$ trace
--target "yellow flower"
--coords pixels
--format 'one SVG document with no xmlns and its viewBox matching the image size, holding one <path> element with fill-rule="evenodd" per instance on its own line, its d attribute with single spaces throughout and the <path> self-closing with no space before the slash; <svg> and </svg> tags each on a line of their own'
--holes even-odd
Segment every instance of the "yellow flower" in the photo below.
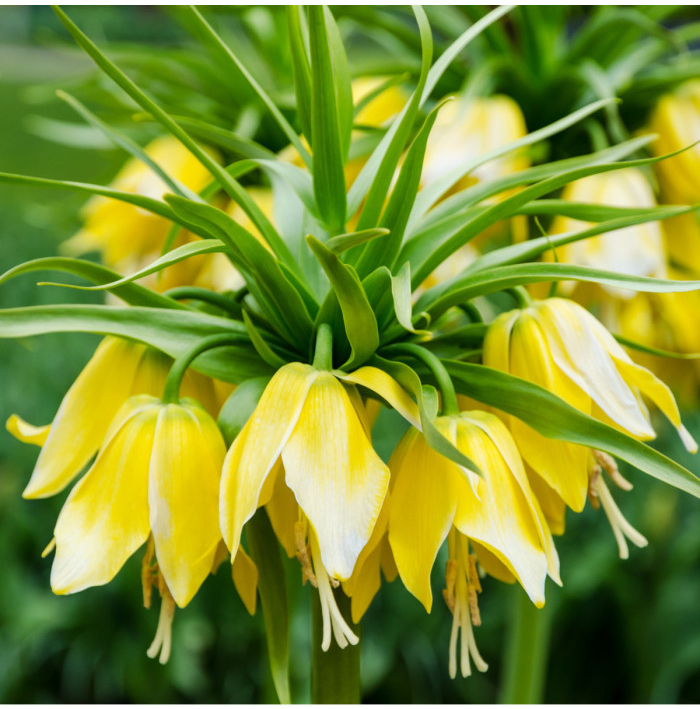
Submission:
<svg viewBox="0 0 700 709">
<path fill-rule="evenodd" d="M 239 546 L 243 526 L 259 506 L 274 498 L 273 491 L 280 486 L 292 490 L 300 511 L 295 529 L 294 548 L 299 555 L 305 553 L 307 536 L 310 543 L 310 558 L 304 564 L 318 586 L 324 617 L 324 650 L 329 646 L 331 627 L 340 646 L 353 641 L 354 636 L 341 617 L 330 588 L 351 577 L 358 557 L 372 535 L 389 484 L 389 471 L 372 447 L 367 417 L 359 394 L 352 385 L 360 385 L 377 393 L 413 423 L 418 425 L 417 407 L 403 389 L 385 373 L 373 367 L 364 367 L 351 374 L 323 371 L 302 363 L 291 363 L 280 368 L 266 388 L 255 410 L 229 450 L 224 463 L 221 485 L 220 511 L 223 536 L 234 557 Z M 287 530 L 285 548 L 293 546 Z M 272 514 L 273 527 L 280 527 Z"/>
<path fill-rule="evenodd" d="M 666 259 L 663 230 L 659 222 L 651 222 L 613 231 L 557 248 L 556 253 L 560 261 L 603 270 L 612 270 L 635 276 L 666 277 Z M 574 202 L 620 207 L 645 208 L 657 206 L 651 187 L 640 170 L 629 168 L 621 171 L 593 175 L 566 185 L 561 199 Z M 550 234 L 581 231 L 593 224 L 557 215 L 552 224 Z M 608 286 L 602 286 L 608 293 L 618 298 L 629 299 L 636 295 L 630 291 Z M 576 284 L 567 284 L 570 293 Z"/>
<path fill-rule="evenodd" d="M 681 422 L 677 406 L 670 389 L 650 371 L 634 363 L 601 323 L 579 305 L 567 299 L 550 298 L 520 310 L 514 310 L 501 315 L 489 326 L 484 343 L 484 364 L 533 382 L 551 391 L 579 410 L 607 423 L 641 440 L 655 438 L 648 411 L 641 398 L 642 393 L 654 402 L 677 429 L 685 446 L 692 451 L 697 450 L 697 445 Z M 574 444 L 544 438 L 518 419 L 508 416 L 509 425 L 522 456 L 538 475 L 576 512 L 583 508 L 587 494 L 590 462 L 588 449 Z"/>
<path fill-rule="evenodd" d="M 56 552 L 51 575 L 52 589 L 59 594 L 72 593 L 109 582 L 132 554 L 152 536 L 159 570 L 175 603 L 182 608 L 188 603 L 211 570 L 221 536 L 217 519 L 220 472 L 226 450 L 223 439 L 213 419 L 193 400 L 185 400 L 179 404 L 164 404 L 155 397 L 140 395 L 129 399 L 114 418 L 95 462 L 70 493 L 58 518 L 55 530 Z"/>
<path fill-rule="evenodd" d="M 105 438 L 111 421 L 127 399 L 134 394 L 161 395 L 171 360 L 160 352 L 144 345 L 112 337 L 105 337 L 100 344 L 91 359 L 66 394 L 50 427 L 33 428 L 14 415 L 8 422 L 8 430 L 22 440 L 43 446 L 31 478 L 23 494 L 24 498 L 40 498 L 56 494 L 66 487 L 94 456 Z M 184 381 L 183 393 L 202 401 L 213 415 L 217 409 L 211 380 L 189 370 Z"/>
<path fill-rule="evenodd" d="M 142 268 L 159 257 L 172 223 L 167 220 L 130 204 L 96 195 L 88 201 L 83 210 L 84 227 L 61 247 L 68 255 L 79 255 L 92 251 L 99 251 L 105 264 L 124 274 L 130 274 Z M 209 173 L 201 164 L 179 141 L 169 135 L 154 139 L 144 151 L 170 176 L 195 192 L 199 191 L 212 179 Z M 139 160 L 130 159 L 116 177 L 111 186 L 118 190 L 159 200 L 171 190 L 156 173 Z M 144 279 L 144 283 L 160 290 L 191 283 L 199 270 L 208 263 L 208 255 L 188 259 Z M 183 229 L 174 245 L 178 246 L 197 238 Z"/>
<path fill-rule="evenodd" d="M 685 148 L 700 140 L 700 80 L 692 80 L 682 85 L 674 92 L 661 98 L 650 119 L 650 130 L 659 136 L 652 147 L 656 155 L 661 155 Z M 697 176 L 700 171 L 700 145 L 694 145 L 690 149 L 670 159 L 661 161 L 655 165 L 664 201 L 681 204 L 694 204 L 700 201 L 700 187 L 698 183 Z"/>
<path fill-rule="evenodd" d="M 544 583 L 548 573 L 558 582 L 558 560 L 551 536 L 529 484 L 516 446 L 505 426 L 496 416 L 482 411 L 471 411 L 452 416 L 440 416 L 436 421 L 437 429 L 466 455 L 472 458 L 482 471 L 482 478 L 462 468 L 433 450 L 419 431 L 409 430 L 397 447 L 389 463 L 393 480 L 388 536 L 399 574 L 406 588 L 430 611 L 432 604 L 430 574 L 440 546 L 451 533 L 445 597 L 453 615 L 453 628 L 450 652 L 450 673 L 456 675 L 456 639 L 459 630 L 462 634 L 462 675 L 469 675 L 469 653 L 480 671 L 486 669 L 473 641 L 472 623 L 479 623 L 476 595 L 480 588 L 473 558 L 468 549 L 470 543 L 486 571 L 505 580 L 517 579 L 538 608 L 544 604 Z"/>
</svg>

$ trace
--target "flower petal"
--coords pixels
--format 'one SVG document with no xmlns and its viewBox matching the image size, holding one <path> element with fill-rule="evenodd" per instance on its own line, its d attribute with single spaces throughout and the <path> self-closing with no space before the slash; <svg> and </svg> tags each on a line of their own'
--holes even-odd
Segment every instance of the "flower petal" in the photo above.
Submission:
<svg viewBox="0 0 700 709">
<path fill-rule="evenodd" d="M 295 557 L 297 551 L 296 544 L 295 525 L 299 518 L 299 506 L 293 493 L 286 484 L 284 471 L 280 462 L 278 473 L 273 469 L 264 486 L 273 478 L 274 486 L 272 494 L 266 505 L 266 510 L 274 532 L 289 558 Z"/>
<path fill-rule="evenodd" d="M 430 612 L 432 605 L 432 592 L 430 584 L 430 574 L 439 549 L 452 526 L 457 504 L 455 492 L 455 479 L 460 476 L 455 465 L 431 448 L 421 433 L 415 429 L 410 429 L 398 445 L 389 463 L 394 483 L 392 490 L 389 520 L 389 540 L 399 574 L 405 586 Z M 444 418 L 438 418 L 435 423 L 441 433 L 454 443 L 455 437 L 454 426 L 447 425 Z"/>
<path fill-rule="evenodd" d="M 345 374 L 341 372 L 335 372 L 336 376 L 344 381 L 365 387 L 378 395 L 388 403 L 411 424 L 420 430 L 420 419 L 417 405 L 405 390 L 389 375 L 381 369 L 370 366 L 365 366 L 349 374 Z"/>
<path fill-rule="evenodd" d="M 147 539 L 150 532 L 148 506 L 148 471 L 158 411 L 158 407 L 152 406 L 145 409 L 136 409 L 134 414 L 123 421 L 122 425 L 98 456 L 94 464 L 70 493 L 58 518 L 55 529 L 56 553 L 51 574 L 51 586 L 56 594 L 73 593 L 89 587 L 108 583 L 117 573 L 126 561 Z"/>
<path fill-rule="evenodd" d="M 128 396 L 138 363 L 145 347 L 116 338 L 108 337 L 100 343 L 93 356 L 64 397 L 56 415 L 29 482 L 23 494 L 24 498 L 39 498 L 56 494 L 66 487 L 91 459 L 101 444 L 112 418 Z"/>
<path fill-rule="evenodd" d="M 250 615 L 254 615 L 256 610 L 258 575 L 258 570 L 256 565 L 240 545 L 238 551 L 233 562 L 232 569 L 232 576 L 235 587 L 246 609 Z"/>
<path fill-rule="evenodd" d="M 221 468 L 226 453 L 224 441 L 215 423 L 204 410 L 191 404 L 160 406 L 153 444 L 153 450 L 150 463 L 148 495 L 150 511 L 150 524 L 154 539 L 159 568 L 177 605 L 181 607 L 187 605 L 210 572 L 221 535 L 218 520 L 218 498 Z"/>
<path fill-rule="evenodd" d="M 561 497 L 575 511 L 581 511 L 585 504 L 588 487 L 588 448 L 574 444 L 546 438 L 515 417 L 510 417 L 510 428 L 522 456 L 527 462 Z M 510 373 L 539 385 L 560 397 L 582 412 L 591 413 L 591 397 L 567 378 L 553 363 L 548 346 L 541 329 L 533 316 L 527 312 L 523 312 L 514 328 L 510 344 Z"/>
<path fill-rule="evenodd" d="M 461 478 L 458 483 L 459 500 L 454 524 L 461 533 L 478 542 L 498 557 L 516 577 L 535 604 L 541 606 L 544 602 L 544 587 L 548 566 L 547 559 L 542 546 L 540 524 L 532 510 L 532 505 L 489 432 L 473 424 L 463 413 L 457 420 L 457 448 L 472 458 L 485 475 L 478 481 L 479 500 L 473 493 L 468 483 Z M 494 427 L 501 423 L 496 417 L 492 417 Z"/>
<path fill-rule="evenodd" d="M 12 414 L 8 419 L 6 423 L 6 427 L 9 433 L 22 442 L 36 445 L 43 446 L 50 431 L 51 425 L 37 426 L 28 423 L 16 414 Z"/>
<path fill-rule="evenodd" d="M 286 480 L 317 536 L 324 566 L 330 577 L 345 580 L 350 577 L 359 554 L 371 536 L 389 484 L 389 470 L 373 449 L 345 388 L 331 372 L 319 372 L 309 390 L 297 423 L 282 452 Z"/>
<path fill-rule="evenodd" d="M 281 367 L 268 384 L 253 414 L 231 446 L 224 462 L 221 482 L 220 519 L 223 536 L 234 558 L 238 547 L 243 526 L 256 510 L 264 482 L 286 443 L 298 419 L 308 392 L 318 373 L 313 367 L 297 363 L 292 363 Z"/>
</svg>

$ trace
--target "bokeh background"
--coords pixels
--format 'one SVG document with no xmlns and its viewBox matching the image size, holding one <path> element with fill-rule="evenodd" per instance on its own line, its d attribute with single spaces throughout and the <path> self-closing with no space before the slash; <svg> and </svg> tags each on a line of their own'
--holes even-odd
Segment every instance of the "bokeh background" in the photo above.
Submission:
<svg viewBox="0 0 700 709">
<path fill-rule="evenodd" d="M 66 494 L 38 502 L 20 498 L 38 449 L 18 443 L 4 430 L 0 432 L 0 702 L 274 702 L 260 614 L 250 618 L 236 594 L 226 565 L 210 578 L 190 606 L 175 615 L 173 658 L 165 668 L 145 656 L 157 623 L 157 608 L 147 611 L 141 606 L 140 559 L 137 554 L 110 585 L 67 597 L 55 597 L 49 589 L 50 558 L 40 558 Z M 651 542 L 646 550 L 632 549 L 629 561 L 619 561 L 613 537 L 602 512 L 588 508 L 580 515 L 569 514 L 567 533 L 559 542 L 564 589 L 549 585 L 546 619 L 551 629 L 544 702 L 700 702 L 700 502 L 631 470 L 624 471 L 635 485 L 633 493 L 617 496 L 624 513 Z M 124 155 L 89 134 L 57 130 L 74 116 L 54 96 L 55 89 L 85 78 L 92 66 L 71 44 L 48 7 L 0 7 L 0 171 L 107 184 L 122 163 Z M 370 702 L 492 702 L 500 699 L 512 612 L 521 590 L 487 579 L 480 599 L 483 624 L 476 632 L 478 645 L 490 668 L 488 673 L 450 682 L 446 669 L 451 616 L 439 601 L 430 617 L 398 583 L 384 586 L 363 622 L 363 700 Z M 99 337 L 65 334 L 16 341 L 0 340 L 0 421 L 14 412 L 37 424 L 50 422 L 65 392 L 88 359 Z M 0 190 L 0 271 L 37 257 L 55 254 L 59 243 L 77 230 L 83 197 L 69 192 L 1 185 Z M 176 23 L 162 9 L 142 7 L 69 7 L 70 14 L 96 38 L 174 50 L 185 40 Z M 300 587 L 298 565 L 290 562 L 288 572 L 293 606 L 292 649 L 293 697 L 308 701 L 309 641 L 309 589 Z M 0 308 L 70 301 L 97 302 L 97 296 L 35 284 L 42 279 L 30 274 L 0 288 Z M 700 460 L 687 455 L 661 419 L 656 446 L 699 475 Z M 700 439 L 700 414 L 691 404 L 684 414 L 689 430 Z M 439 599 L 444 566 L 442 557 L 435 566 L 434 592 Z M 388 438 L 396 434 L 389 421 L 376 435 Z"/>
</svg>

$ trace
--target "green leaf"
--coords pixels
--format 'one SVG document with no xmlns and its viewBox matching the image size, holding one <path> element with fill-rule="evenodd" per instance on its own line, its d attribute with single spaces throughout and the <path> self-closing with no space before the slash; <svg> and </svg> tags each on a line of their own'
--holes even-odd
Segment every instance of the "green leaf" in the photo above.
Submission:
<svg viewBox="0 0 700 709">
<path fill-rule="evenodd" d="M 700 353 L 680 353 L 652 347 L 635 341 L 619 335 L 613 335 L 618 342 L 626 347 L 652 355 L 667 358 L 681 360 L 700 360 Z"/>
<path fill-rule="evenodd" d="M 64 257 L 44 257 L 20 264 L 10 269 L 0 276 L 0 285 L 20 275 L 32 272 L 47 270 L 55 270 L 72 274 L 100 284 L 108 284 L 104 288 L 131 305 L 182 310 L 187 308 L 173 300 L 142 286 L 134 284 L 120 284 L 113 281 L 120 278 L 120 274 L 104 266 L 80 259 Z"/>
<path fill-rule="evenodd" d="M 286 9 L 287 26 L 289 35 L 296 99 L 296 105 L 300 123 L 309 144 L 313 144 L 312 133 L 311 113 L 310 109 L 312 92 L 311 85 L 311 77 L 308 57 L 301 25 L 303 11 L 301 7 L 289 5 Z"/>
<path fill-rule="evenodd" d="M 48 283 L 44 285 L 59 285 L 82 290 L 112 290 L 120 286 L 137 280 L 146 276 L 160 271 L 174 264 L 198 255 L 221 252 L 225 252 L 228 248 L 218 239 L 206 239 L 188 243 L 174 249 L 142 269 L 134 273 L 111 282 L 94 286 L 84 286 L 54 283 Z"/>
<path fill-rule="evenodd" d="M 683 152 L 689 148 L 685 148 L 679 151 L 659 157 L 608 164 L 601 164 L 583 167 L 557 174 L 533 185 L 500 202 L 489 207 L 483 212 L 469 221 L 459 230 L 438 244 L 426 242 L 422 256 L 417 259 L 418 264 L 413 279 L 413 286 L 417 287 L 440 263 L 490 225 L 511 216 L 524 205 L 542 196 L 550 193 L 566 184 L 590 175 L 610 172 L 633 167 L 645 167 Z M 416 266 L 415 260 L 411 263 Z"/>
<path fill-rule="evenodd" d="M 97 47 L 68 17 L 59 6 L 53 6 L 54 11 L 78 43 L 90 56 L 97 65 L 140 106 L 148 112 L 185 146 L 216 179 L 233 200 L 240 205 L 259 229 L 272 248 L 282 260 L 285 260 L 292 269 L 296 269 L 296 263 L 288 249 L 271 224 L 247 192 L 208 152 L 198 145 L 182 127 L 100 51 Z"/>
<path fill-rule="evenodd" d="M 275 353 L 257 330 L 250 317 L 247 312 L 243 309 L 243 320 L 250 339 L 255 349 L 260 356 L 262 360 L 275 369 L 278 369 L 287 363 L 287 362 Z"/>
<path fill-rule="evenodd" d="M 619 431 L 579 411 L 545 389 L 527 381 L 482 365 L 452 362 L 445 362 L 447 369 L 461 393 L 515 416 L 544 436 L 598 449 L 619 457 L 649 475 L 700 498 L 700 480 L 692 473 L 657 451 Z"/>
<path fill-rule="evenodd" d="M 136 194 L 121 191 L 108 187 L 71 181 L 58 180 L 5 173 L 0 173 L 0 183 L 21 184 L 42 188 L 46 187 L 50 188 L 67 189 L 92 195 L 97 195 L 106 197 L 131 204 L 152 213 L 178 223 L 182 226 L 186 226 L 165 202 Z"/>
<path fill-rule="evenodd" d="M 421 422 L 422 432 L 430 446 L 439 453 L 462 467 L 481 475 L 480 468 L 467 456 L 460 451 L 446 438 L 437 429 L 434 424 L 439 408 L 439 401 L 436 389 L 429 385 L 423 385 L 420 379 L 414 370 L 404 363 L 375 356 L 372 361 L 373 365 L 385 371 L 407 390 L 415 396 L 418 404 Z"/>
<path fill-rule="evenodd" d="M 282 270 L 279 261 L 251 234 L 222 211 L 208 205 L 197 204 L 175 196 L 168 196 L 168 201 L 176 212 L 230 247 L 237 256 L 246 280 L 252 278 L 259 289 L 273 304 L 272 309 L 267 309 L 266 314 L 277 322 L 281 332 L 286 332 L 289 340 L 306 349 L 312 333 L 312 321 L 299 293 L 290 282 Z"/>
<path fill-rule="evenodd" d="M 590 104 L 547 126 L 528 134 L 524 137 L 493 149 L 466 162 L 448 173 L 435 182 L 422 189 L 416 198 L 415 207 L 411 215 L 411 223 L 415 223 L 439 198 L 458 182 L 478 167 L 501 157 L 507 154 L 531 145 L 563 131 L 601 109 L 615 102 L 615 99 L 603 99 Z"/>
<path fill-rule="evenodd" d="M 183 13 L 199 30 L 199 35 L 208 48 L 220 58 L 234 66 L 242 74 L 270 112 L 291 143 L 296 149 L 304 162 L 310 167 L 311 162 L 309 154 L 301 142 L 297 134 L 276 105 L 231 49 L 212 28 L 195 7 L 191 6 L 185 6 L 181 8 Z M 189 27 L 189 22 L 184 24 Z"/>
<path fill-rule="evenodd" d="M 400 250 L 409 218 L 420 182 L 428 139 L 440 109 L 447 101 L 443 101 L 429 114 L 411 145 L 401 168 L 397 182 L 380 222 L 382 227 L 388 227 L 391 231 L 390 238 L 367 246 L 357 262 L 358 273 L 362 274 L 375 268 L 378 264 L 387 266 L 391 269 Z"/>
<path fill-rule="evenodd" d="M 331 282 L 332 293 L 336 296 L 342 312 L 346 335 L 351 348 L 351 355 L 343 367 L 356 367 L 367 361 L 375 352 L 379 344 L 379 337 L 376 317 L 360 281 L 353 268 L 341 261 L 339 257 L 312 235 L 306 237 L 307 244 L 321 264 Z"/>
<path fill-rule="evenodd" d="M 353 96 L 352 92 L 351 77 L 348 61 L 341 35 L 332 13 L 327 6 L 322 6 L 326 25 L 328 42 L 332 64 L 335 87 L 343 162 L 347 161 L 351 138 L 354 116 Z"/>
<path fill-rule="evenodd" d="M 391 275 L 391 287 L 396 317 L 400 325 L 407 331 L 417 335 L 429 336 L 431 333 L 425 330 L 416 330 L 413 326 L 413 308 L 410 273 L 410 263 L 405 263 L 396 276 Z"/>
<path fill-rule="evenodd" d="M 279 544 L 265 511 L 260 509 L 246 525 L 246 536 L 251 557 L 258 568 L 258 591 L 260 596 L 272 676 L 280 704 L 288 704 L 292 701 L 289 685 L 289 616 L 284 568 Z"/>
<path fill-rule="evenodd" d="M 311 94 L 312 146 L 314 159 L 313 178 L 314 192 L 318 211 L 322 219 L 332 233 L 344 227 L 346 213 L 346 191 L 342 140 L 335 86 L 334 73 L 323 6 L 309 6 L 309 25 L 311 68 Z"/>
<path fill-rule="evenodd" d="M 163 180 L 175 194 L 195 200 L 199 199 L 197 195 L 177 180 L 169 176 L 139 145 L 126 135 L 119 132 L 104 122 L 82 104 L 78 99 L 63 91 L 59 90 L 56 95 L 67 103 L 90 124 L 101 130 L 116 146 L 120 147 L 148 167 Z"/>
<path fill-rule="evenodd" d="M 13 339 L 60 332 L 88 332 L 122 337 L 139 341 L 150 345 L 174 358 L 185 353 L 203 338 L 219 334 L 240 333 L 242 341 L 240 346 L 223 347 L 210 350 L 196 359 L 193 367 L 206 375 L 234 383 L 247 379 L 271 374 L 272 370 L 259 357 L 250 344 L 243 324 L 232 320 L 189 310 L 129 306 L 125 307 L 94 305 L 50 305 L 0 310 L 0 337 Z"/>
<path fill-rule="evenodd" d="M 327 248 L 335 254 L 340 254 L 353 247 L 377 238 L 386 236 L 390 233 L 389 229 L 383 228 L 374 228 L 370 229 L 340 235 L 330 238 L 326 244 Z"/>
<path fill-rule="evenodd" d="M 452 279 L 441 286 L 431 289 L 420 298 L 415 307 L 425 309 L 435 319 L 448 308 L 478 296 L 504 290 L 515 286 L 538 282 L 571 280 L 592 282 L 619 287 L 642 292 L 686 292 L 700 289 L 700 281 L 682 281 L 642 277 L 561 263 L 528 263 L 503 266 Z M 433 293 L 439 287 L 440 294 Z"/>
<path fill-rule="evenodd" d="M 421 42 L 421 71 L 417 86 L 408 104 L 395 120 L 389 133 L 396 127 L 375 172 L 371 173 L 374 177 L 369 188 L 357 225 L 358 230 L 377 226 L 391 183 L 402 153 L 412 131 L 421 102 L 421 97 L 427 80 L 433 53 L 433 38 L 427 17 L 421 6 L 413 6 L 413 10 L 419 30 Z M 352 201 L 354 189 L 363 176 L 362 172 L 373 162 L 374 152 L 351 188 L 350 201 Z M 382 142 L 374 153 L 381 154 Z"/>
<path fill-rule="evenodd" d="M 543 253 L 554 248 L 609 232 L 643 223 L 675 217 L 696 210 L 692 207 L 661 206 L 642 210 L 622 210 L 633 214 L 631 216 L 603 221 L 595 226 L 575 232 L 568 232 L 540 237 L 489 252 L 479 257 L 465 268 L 461 275 L 466 275 L 486 269 L 518 262 L 533 260 Z M 594 217 L 615 213 L 623 208 L 612 208 L 602 207 L 598 210 L 598 205 L 590 205 L 593 209 L 589 212 L 582 209 L 578 211 L 577 206 L 583 207 L 588 205 L 574 205 L 574 209 L 568 215 L 574 214 L 576 218 L 586 216 L 595 221 Z M 538 211 L 538 205 L 545 200 L 538 200 L 530 205 L 533 214 Z"/>
</svg>

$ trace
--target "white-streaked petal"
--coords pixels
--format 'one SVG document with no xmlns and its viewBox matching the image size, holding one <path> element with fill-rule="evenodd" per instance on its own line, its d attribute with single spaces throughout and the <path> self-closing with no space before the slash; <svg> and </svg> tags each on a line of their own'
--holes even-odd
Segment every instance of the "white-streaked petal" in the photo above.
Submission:
<svg viewBox="0 0 700 709">
<path fill-rule="evenodd" d="M 388 487 L 389 470 L 373 449 L 360 420 L 344 387 L 330 372 L 319 372 L 308 392 L 296 425 L 282 452 L 287 484 L 293 491 L 300 506 L 315 530 L 324 566 L 331 577 L 344 580 L 351 576 L 356 560 L 372 533 Z"/>
</svg>

